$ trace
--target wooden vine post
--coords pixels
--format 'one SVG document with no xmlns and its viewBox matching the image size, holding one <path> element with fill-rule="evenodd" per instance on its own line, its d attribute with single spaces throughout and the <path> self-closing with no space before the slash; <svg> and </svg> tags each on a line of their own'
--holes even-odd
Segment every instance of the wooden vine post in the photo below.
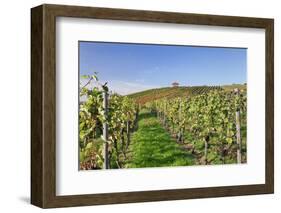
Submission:
<svg viewBox="0 0 281 213">
<path fill-rule="evenodd" d="M 178 142 L 181 143 L 182 141 L 182 128 L 181 125 L 178 131 Z M 181 115 L 182 117 L 181 110 L 181 99 L 179 103 L 178 116 L 178 120 L 180 123 L 181 119 Z"/>
<path fill-rule="evenodd" d="M 103 90 L 103 106 L 104 112 L 105 122 L 103 122 L 103 141 L 104 139 L 103 148 L 103 156 L 104 158 L 103 169 L 109 169 L 109 165 L 108 142 L 108 94 L 106 90 Z"/>
<path fill-rule="evenodd" d="M 130 122 L 131 121 L 127 120 L 126 125 L 126 130 L 127 142 L 126 149 L 129 147 L 130 143 Z"/>
<path fill-rule="evenodd" d="M 204 164 L 207 165 L 208 163 L 208 158 L 207 160 L 208 154 L 208 142 L 205 137 L 204 142 Z"/>
<path fill-rule="evenodd" d="M 240 109 L 238 108 L 236 108 L 235 119 L 236 117 L 236 133 L 237 149 L 237 163 L 240 164 L 241 164 L 241 160 L 242 156 L 241 151 L 241 133 L 240 116 Z M 238 95 L 239 97 L 239 89 L 237 88 L 235 89 L 234 90 L 234 91 L 237 97 Z"/>
<path fill-rule="evenodd" d="M 163 108 L 164 114 L 163 112 L 164 116 L 163 121 L 163 125 L 166 129 L 166 118 L 167 108 L 167 104 L 165 100 L 164 105 L 164 110 Z"/>
</svg>

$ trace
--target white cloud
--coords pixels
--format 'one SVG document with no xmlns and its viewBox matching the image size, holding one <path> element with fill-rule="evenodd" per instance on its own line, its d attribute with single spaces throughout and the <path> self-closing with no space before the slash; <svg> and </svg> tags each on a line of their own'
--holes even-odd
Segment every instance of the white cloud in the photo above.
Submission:
<svg viewBox="0 0 281 213">
<path fill-rule="evenodd" d="M 140 83 L 130 82 L 116 81 L 112 81 L 108 83 L 108 85 L 110 90 L 117 93 L 121 95 L 127 95 L 129 94 L 138 92 L 150 89 L 157 88 L 160 86 L 152 85 L 145 85 Z"/>
<path fill-rule="evenodd" d="M 107 87 L 108 85 L 109 90 L 115 93 L 117 93 L 121 95 L 126 95 L 134 93 L 139 92 L 146 90 L 155 88 L 159 88 L 161 86 L 153 85 L 146 85 L 142 83 L 143 81 L 141 80 L 137 82 L 137 79 L 136 82 L 128 82 L 115 80 L 111 80 L 113 81 L 108 82 Z M 94 86 L 97 86 L 97 82 L 93 81 L 86 87 L 91 88 Z M 86 79 L 80 79 L 81 83 L 82 86 L 86 84 L 89 81 Z M 102 84 L 106 82 L 101 82 Z"/>
<path fill-rule="evenodd" d="M 142 84 L 146 81 L 143 79 L 136 79 L 135 82 L 138 83 Z"/>
</svg>

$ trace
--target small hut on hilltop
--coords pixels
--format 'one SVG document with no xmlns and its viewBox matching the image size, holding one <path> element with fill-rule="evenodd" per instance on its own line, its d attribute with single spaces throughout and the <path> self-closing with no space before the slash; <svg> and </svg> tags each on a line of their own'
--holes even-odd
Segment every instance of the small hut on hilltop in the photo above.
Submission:
<svg viewBox="0 0 281 213">
<path fill-rule="evenodd" d="M 179 83 L 177 82 L 173 82 L 172 85 L 172 87 L 178 87 L 179 85 Z"/>
</svg>

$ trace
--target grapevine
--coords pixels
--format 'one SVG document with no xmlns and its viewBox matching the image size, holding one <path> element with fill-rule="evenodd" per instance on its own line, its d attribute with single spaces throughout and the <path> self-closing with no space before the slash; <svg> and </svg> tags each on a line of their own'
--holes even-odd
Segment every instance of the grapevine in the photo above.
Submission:
<svg viewBox="0 0 281 213">
<path fill-rule="evenodd" d="M 246 125 L 246 91 L 241 91 L 238 95 L 234 92 L 227 92 L 221 89 L 215 87 L 207 92 L 201 93 L 197 91 L 198 89 L 203 90 L 199 87 L 194 89 L 200 94 L 186 98 L 160 99 L 150 103 L 146 103 L 146 107 L 155 111 L 158 117 L 169 132 L 181 143 L 188 144 L 192 151 L 198 155 L 198 164 L 227 163 L 232 163 L 236 160 L 237 140 L 236 136 L 238 131 L 236 128 L 236 119 L 235 115 L 238 110 L 241 114 L 241 124 L 244 128 Z M 244 145 L 246 142 L 244 136 Z M 243 160 L 245 161 L 245 156 Z"/>
</svg>

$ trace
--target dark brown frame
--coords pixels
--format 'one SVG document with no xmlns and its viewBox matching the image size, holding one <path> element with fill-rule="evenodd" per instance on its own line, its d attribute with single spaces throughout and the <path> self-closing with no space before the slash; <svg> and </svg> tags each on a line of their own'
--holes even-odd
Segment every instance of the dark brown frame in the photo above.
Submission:
<svg viewBox="0 0 281 213">
<path fill-rule="evenodd" d="M 37 206 L 44 208 L 74 206 L 106 204 L 140 202 L 212 197 L 246 195 L 274 193 L 274 19 L 239 17 L 164 12 L 133 10 L 87 7 L 54 5 L 42 5 L 31 9 L 31 203 Z M 265 29 L 266 35 L 266 117 L 266 135 L 265 139 L 266 143 L 266 165 L 265 169 L 266 173 L 266 184 L 236 186 L 199 188 L 191 189 L 178 189 L 149 191 L 113 193 L 82 195 L 56 196 L 56 124 L 56 59 L 55 55 L 56 49 L 56 43 L 55 39 L 56 31 L 56 17 L 66 17 L 89 18 L 134 21 L 186 24 L 239 27 L 256 28 L 260 28 Z"/>
</svg>

